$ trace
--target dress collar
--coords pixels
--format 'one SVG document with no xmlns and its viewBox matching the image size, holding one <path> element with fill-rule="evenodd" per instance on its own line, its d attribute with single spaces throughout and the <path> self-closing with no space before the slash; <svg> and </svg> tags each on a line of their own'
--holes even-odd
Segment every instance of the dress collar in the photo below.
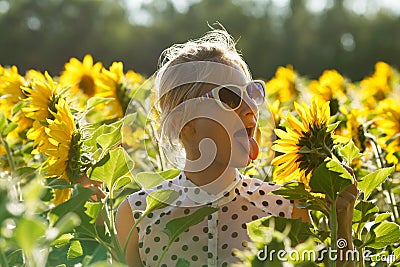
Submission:
<svg viewBox="0 0 400 267">
<path fill-rule="evenodd" d="M 174 184 L 178 185 L 180 196 L 176 203 L 179 206 L 198 206 L 205 205 L 220 206 L 226 203 L 231 201 L 239 192 L 239 188 L 242 182 L 243 178 L 241 174 L 236 169 L 236 174 L 234 178 L 230 184 L 226 187 L 222 189 L 219 193 L 215 194 L 210 193 L 207 189 L 211 188 L 214 184 L 210 184 L 203 186 L 199 186 L 195 185 L 192 181 L 188 179 L 183 171 L 182 171 L 178 177 L 174 179 Z"/>
</svg>

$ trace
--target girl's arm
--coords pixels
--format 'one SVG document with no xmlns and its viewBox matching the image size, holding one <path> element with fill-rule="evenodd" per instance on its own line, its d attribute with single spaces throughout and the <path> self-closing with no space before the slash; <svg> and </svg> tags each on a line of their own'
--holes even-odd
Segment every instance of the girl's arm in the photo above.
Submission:
<svg viewBox="0 0 400 267">
<path fill-rule="evenodd" d="M 121 247 L 123 249 L 130 231 L 135 223 L 131 208 L 129 202 L 125 199 L 121 204 L 118 209 L 116 216 L 116 227 L 118 239 Z M 129 266 L 133 267 L 142 266 L 139 253 L 138 244 L 138 233 L 136 228 L 131 235 L 128 244 L 126 252 L 126 261 Z"/>
<path fill-rule="evenodd" d="M 354 206 L 358 192 L 357 186 L 353 184 L 348 187 L 343 191 L 339 195 L 337 201 L 337 206 L 336 210 L 337 216 L 338 239 L 342 238 L 347 241 L 347 247 L 343 248 L 343 251 L 352 250 L 354 249 L 353 245 L 352 232 L 352 220 L 353 216 Z M 301 218 L 303 222 L 311 222 L 308 210 L 302 209 L 297 208 L 295 204 L 299 202 L 295 202 L 292 214 L 292 219 Z M 341 261 L 339 259 L 337 266 L 341 266 L 345 265 L 350 267 L 354 266 L 354 262 L 346 261 L 347 260 Z M 347 253 L 343 253 L 344 256 Z M 338 256 L 340 253 L 338 251 Z"/>
</svg>

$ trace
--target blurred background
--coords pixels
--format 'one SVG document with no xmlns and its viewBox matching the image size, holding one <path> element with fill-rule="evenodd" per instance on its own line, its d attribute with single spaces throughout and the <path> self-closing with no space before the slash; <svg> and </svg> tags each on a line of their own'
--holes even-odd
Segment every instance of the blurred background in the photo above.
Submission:
<svg viewBox="0 0 400 267">
<path fill-rule="evenodd" d="M 218 20 L 238 41 L 237 46 L 250 66 L 254 77 L 271 78 L 278 66 L 292 65 L 299 74 L 312 78 L 318 78 L 324 69 L 335 69 L 353 81 L 357 81 L 372 73 L 376 62 L 382 60 L 399 69 L 400 59 L 400 0 L 186 0 L 0 0 L 0 66 L 17 65 L 22 75 L 27 70 L 32 68 L 42 71 L 48 70 L 51 75 L 59 75 L 65 63 L 73 56 L 81 60 L 85 54 L 92 54 L 95 61 L 100 61 L 107 67 L 114 61 L 123 61 L 125 70 L 130 69 L 148 76 L 156 70 L 158 58 L 161 52 L 172 44 L 184 42 L 201 36 Z"/>
</svg>

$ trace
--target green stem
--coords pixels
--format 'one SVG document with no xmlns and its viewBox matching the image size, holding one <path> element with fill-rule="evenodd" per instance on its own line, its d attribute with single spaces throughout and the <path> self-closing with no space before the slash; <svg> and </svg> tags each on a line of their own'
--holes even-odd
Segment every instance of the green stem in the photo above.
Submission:
<svg viewBox="0 0 400 267">
<path fill-rule="evenodd" d="M 144 213 L 136 222 L 135 220 L 135 224 L 132 227 L 129 232 L 123 248 L 123 252 L 125 256 L 126 254 L 128 243 L 130 238 L 137 226 L 140 222 L 146 215 Z"/>
<path fill-rule="evenodd" d="M 118 238 L 117 238 L 115 230 L 114 223 L 114 222 L 110 219 L 114 217 L 110 215 L 113 211 L 111 210 L 109 215 L 109 210 L 108 212 L 107 207 L 105 207 L 102 211 L 105 222 L 109 230 L 111 238 L 112 243 L 114 247 L 114 250 L 116 254 L 117 258 L 119 262 L 126 263 L 125 256 L 125 255 L 121 249 Z M 111 199 L 110 202 L 112 203 Z M 112 205 L 111 208 L 112 210 Z"/>
<path fill-rule="evenodd" d="M 382 189 L 386 191 L 388 193 L 387 196 L 388 202 L 393 215 L 394 222 L 398 222 L 399 220 L 399 214 L 397 213 L 400 213 L 396 203 L 395 198 L 391 190 L 391 186 L 392 187 L 389 183 L 389 179 L 387 179 L 382 185 Z M 378 168 L 382 168 L 385 166 L 385 162 L 383 158 L 382 158 L 380 146 L 378 144 L 374 136 L 369 134 L 365 135 L 370 139 L 372 144 L 373 144 L 373 151 L 377 160 L 377 162 Z M 394 208 L 397 207 L 397 209 Z"/>
<path fill-rule="evenodd" d="M 157 148 L 158 155 L 159 153 L 160 160 L 161 170 L 166 170 L 166 167 L 164 154 L 162 149 L 160 145 L 160 140 L 156 140 L 156 144 L 158 149 Z M 152 131 L 152 136 L 157 136 L 157 131 L 155 126 L 153 122 L 150 123 Z"/>
<path fill-rule="evenodd" d="M 168 251 L 172 244 L 175 240 L 176 239 L 172 240 L 170 239 L 167 245 L 160 256 L 156 264 L 156 267 L 159 267 L 162 261 L 162 260 L 166 253 Z"/>
<path fill-rule="evenodd" d="M 11 175 L 12 174 L 13 174 L 16 168 L 15 165 L 12 155 L 12 153 L 11 149 L 6 141 L 2 136 L 1 139 L 1 143 L 4 147 L 6 151 L 7 160 L 9 164 L 10 168 Z"/>
<path fill-rule="evenodd" d="M 336 206 L 336 199 L 332 201 L 332 202 L 330 210 L 330 216 L 331 234 L 331 247 L 330 249 L 334 251 L 337 250 L 337 225 Z M 329 266 L 332 267 L 336 267 L 336 262 L 330 259 L 329 260 Z"/>
<path fill-rule="evenodd" d="M 0 266 L 8 267 L 9 266 L 8 264 L 7 259 L 2 249 L 1 248 L 0 246 Z"/>
<path fill-rule="evenodd" d="M 364 259 L 363 254 L 364 256 L 363 252 L 364 254 L 364 248 L 359 248 L 357 249 L 360 256 L 359 267 L 363 267 L 364 265 Z M 360 222 L 357 227 L 356 234 L 358 239 L 360 240 L 362 239 L 362 235 L 361 222 Z"/>
</svg>

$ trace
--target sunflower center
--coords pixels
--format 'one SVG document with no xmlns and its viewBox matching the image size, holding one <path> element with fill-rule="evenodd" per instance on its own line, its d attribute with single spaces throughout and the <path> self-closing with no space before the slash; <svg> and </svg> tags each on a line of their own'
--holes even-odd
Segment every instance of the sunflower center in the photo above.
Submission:
<svg viewBox="0 0 400 267">
<path fill-rule="evenodd" d="M 301 147 L 300 152 L 300 156 L 296 161 L 300 163 L 299 168 L 306 171 L 306 175 L 307 174 L 314 170 L 324 161 L 326 157 L 331 156 L 331 151 L 333 147 L 333 138 L 331 132 L 327 132 L 327 128 L 324 124 L 322 127 L 315 124 L 310 126 L 310 132 L 303 132 L 303 136 L 299 140 L 297 146 Z"/>
<path fill-rule="evenodd" d="M 93 77 L 85 74 L 85 75 L 82 76 L 80 81 L 79 83 L 79 87 L 84 93 L 90 97 L 93 97 L 95 94 L 95 83 Z"/>
</svg>

